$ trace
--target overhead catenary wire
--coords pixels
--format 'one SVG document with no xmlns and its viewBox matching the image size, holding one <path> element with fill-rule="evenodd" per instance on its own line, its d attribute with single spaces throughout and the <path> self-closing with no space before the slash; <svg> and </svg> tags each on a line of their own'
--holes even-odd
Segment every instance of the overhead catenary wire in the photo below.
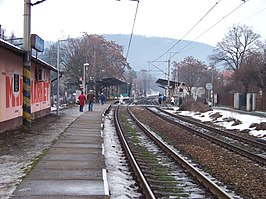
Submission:
<svg viewBox="0 0 266 199">
<path fill-rule="evenodd" d="M 243 22 L 248 20 L 253 17 L 262 12 L 265 10 L 266 10 L 266 7 L 262 9 L 251 15 L 238 23 L 239 24 L 243 23 Z"/>
<path fill-rule="evenodd" d="M 149 61 L 147 62 L 153 66 L 158 69 L 158 70 L 166 75 L 168 74 L 160 68 L 151 62 Z M 163 62 L 161 64 L 164 62 L 164 63 L 168 61 L 160 61 Z"/>
<path fill-rule="evenodd" d="M 137 4 L 134 18 L 132 29 L 128 45 L 126 56 L 126 61 L 128 58 L 129 52 L 132 40 L 134 29 L 137 15 L 138 11 L 139 4 L 139 0 L 137 0 Z"/>
<path fill-rule="evenodd" d="M 214 24 L 207 29 L 202 33 L 194 39 L 194 41 L 190 41 L 189 43 L 179 50 L 179 52 L 181 52 L 186 48 L 192 44 L 193 42 L 197 40 L 202 36 L 205 34 L 217 25 L 222 21 L 225 19 L 238 9 L 248 1 L 250 0 L 245 0 L 247 1 L 243 1 L 243 3 L 238 6 L 231 11 L 227 14 Z M 173 57 L 172 55 L 171 59 Z M 266 9 L 265 7 L 264 9 Z"/>
<path fill-rule="evenodd" d="M 222 21 L 238 9 L 248 1 L 250 0 L 245 0 L 247 1 L 242 1 L 244 2 L 231 11 L 226 15 L 220 19 L 220 20 L 210 27 L 205 31 L 197 37 L 195 38 L 196 40 L 206 33 Z"/>
<path fill-rule="evenodd" d="M 158 60 L 166 54 L 171 50 L 186 37 L 200 22 L 202 22 L 205 17 L 218 5 L 218 3 L 222 1 L 223 0 L 218 0 L 203 16 L 190 30 L 186 32 L 184 36 L 180 39 L 165 52 L 153 61 L 157 61 Z"/>
<path fill-rule="evenodd" d="M 153 62 L 148 61 L 149 67 L 149 73 L 153 70 L 150 70 L 150 66 L 152 66 L 156 68 L 157 70 L 158 71 L 156 72 L 163 73 L 165 77 L 168 75 L 165 71 L 158 67 L 160 66 L 160 65 L 166 62 L 167 61 L 159 61 L 157 62 L 161 62 L 157 67 L 154 63 L 153 65 Z"/>
</svg>

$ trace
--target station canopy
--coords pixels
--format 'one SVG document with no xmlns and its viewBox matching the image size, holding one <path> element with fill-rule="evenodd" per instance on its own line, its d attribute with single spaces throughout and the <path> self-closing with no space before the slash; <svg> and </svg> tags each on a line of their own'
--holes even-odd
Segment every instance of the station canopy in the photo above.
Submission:
<svg viewBox="0 0 266 199">
<path fill-rule="evenodd" d="M 114 77 L 106 77 L 108 78 L 103 78 L 99 81 L 96 82 L 97 86 L 101 89 L 105 87 L 115 86 L 119 86 L 122 85 L 127 84 L 127 83 L 120 80 Z"/>
<path fill-rule="evenodd" d="M 159 79 L 155 82 L 160 85 L 158 86 L 162 88 L 167 88 L 168 84 L 168 80 L 166 79 Z M 173 87 L 185 86 L 185 83 L 184 82 L 174 81 L 170 80 L 170 87 L 175 88 Z"/>
</svg>

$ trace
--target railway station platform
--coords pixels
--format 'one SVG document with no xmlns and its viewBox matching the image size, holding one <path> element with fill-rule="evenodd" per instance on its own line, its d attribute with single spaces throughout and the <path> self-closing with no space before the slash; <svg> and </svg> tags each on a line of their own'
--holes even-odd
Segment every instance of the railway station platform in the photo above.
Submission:
<svg viewBox="0 0 266 199">
<path fill-rule="evenodd" d="M 102 132 L 104 120 L 104 113 L 109 107 L 108 103 L 103 105 L 94 105 L 94 111 L 86 111 L 67 127 L 65 131 L 29 173 L 23 180 L 13 193 L 10 198 L 30 199 L 71 199 L 88 198 L 93 199 L 110 198 L 106 174 L 103 138 Z"/>
</svg>

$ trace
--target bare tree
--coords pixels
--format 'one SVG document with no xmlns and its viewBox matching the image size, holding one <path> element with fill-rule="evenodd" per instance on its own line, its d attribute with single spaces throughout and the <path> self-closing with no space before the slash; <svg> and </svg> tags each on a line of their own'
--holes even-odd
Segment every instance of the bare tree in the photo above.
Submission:
<svg viewBox="0 0 266 199">
<path fill-rule="evenodd" d="M 231 70 L 235 71 L 240 68 L 247 56 L 253 52 L 256 51 L 261 48 L 260 35 L 253 32 L 251 28 L 245 25 L 241 26 L 238 25 L 229 30 L 229 32 L 227 33 L 222 41 L 217 43 L 216 47 L 218 47 L 214 50 L 214 54 L 209 57 L 213 64 L 222 63 L 228 68 L 233 69 Z"/>
<path fill-rule="evenodd" d="M 187 57 L 182 61 L 180 62 L 173 62 L 174 66 L 174 68 L 178 70 L 178 72 L 176 73 L 174 72 L 173 74 L 178 74 L 178 81 L 181 81 L 186 83 L 187 91 L 191 94 L 192 87 L 196 87 L 203 86 L 204 83 L 202 82 L 206 82 L 206 76 L 208 69 L 206 65 L 202 61 L 198 60 L 191 56 Z"/>
<path fill-rule="evenodd" d="M 76 38 L 69 38 L 65 41 L 60 43 L 60 70 L 64 72 L 64 80 L 68 84 L 73 86 L 77 89 L 80 83 L 80 78 L 84 77 L 83 76 L 83 67 L 85 63 L 89 63 L 89 66 L 85 73 L 86 77 L 86 82 L 91 84 L 101 80 L 104 77 L 115 77 L 119 79 L 123 79 L 124 71 L 125 66 L 129 67 L 123 54 L 123 48 L 119 45 L 112 41 L 108 41 L 103 38 L 103 36 L 95 35 L 88 35 L 86 32 L 82 37 Z M 45 50 L 46 61 L 52 65 L 56 65 L 57 43 L 50 46 L 50 48 Z"/>
<path fill-rule="evenodd" d="M 5 39 L 5 35 L 6 31 L 4 28 L 2 28 L 1 24 L 0 27 L 0 38 L 4 40 Z"/>
<path fill-rule="evenodd" d="M 123 50 L 122 46 L 119 45 L 112 41 L 108 41 L 103 38 L 102 36 L 96 35 L 89 35 L 85 33 L 82 39 L 82 47 L 83 53 L 85 56 L 86 62 L 90 63 L 91 76 L 95 78 L 97 80 L 101 79 L 103 75 L 106 76 L 110 76 L 115 77 L 121 79 L 123 79 L 124 69 L 124 67 L 128 65 L 124 56 L 123 55 Z"/>
<path fill-rule="evenodd" d="M 247 84 L 249 87 L 247 90 L 251 92 L 258 91 L 259 88 L 263 93 L 264 96 L 266 93 L 266 65 L 264 64 L 263 55 L 264 57 L 263 52 L 254 52 L 245 63 L 246 69 L 247 67 L 250 71 L 249 74 L 250 78 L 244 80 L 248 82 Z M 251 87 L 254 84 L 256 84 L 257 88 Z"/>
</svg>

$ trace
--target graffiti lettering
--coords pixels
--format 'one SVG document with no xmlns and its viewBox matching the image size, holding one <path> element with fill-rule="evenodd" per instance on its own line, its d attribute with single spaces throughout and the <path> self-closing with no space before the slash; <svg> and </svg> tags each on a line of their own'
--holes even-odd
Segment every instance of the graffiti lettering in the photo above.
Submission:
<svg viewBox="0 0 266 199">
<path fill-rule="evenodd" d="M 19 92 L 14 92 L 13 87 L 13 81 L 14 81 L 13 77 L 6 76 L 6 108 L 14 107 L 18 106 L 22 106 L 23 100 L 23 90 L 22 92 L 23 82 L 21 77 L 20 79 L 20 85 Z M 45 101 L 49 101 L 48 100 L 49 83 L 45 82 L 31 81 L 31 103 L 37 103 Z"/>
<path fill-rule="evenodd" d="M 12 85 L 13 87 L 12 81 L 13 83 L 13 79 L 11 76 L 11 78 L 7 76 L 6 77 L 6 108 L 18 106 L 22 105 L 22 94 L 23 93 L 19 92 L 15 95 L 15 92 L 14 94 L 12 87 L 13 89 Z M 20 80 L 20 85 L 22 84 L 22 80 Z"/>
</svg>

